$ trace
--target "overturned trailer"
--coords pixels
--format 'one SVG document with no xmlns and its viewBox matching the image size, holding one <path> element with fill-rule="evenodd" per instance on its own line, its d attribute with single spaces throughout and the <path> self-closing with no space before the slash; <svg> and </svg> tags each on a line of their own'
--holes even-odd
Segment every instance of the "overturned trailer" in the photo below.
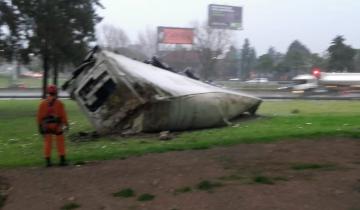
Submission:
<svg viewBox="0 0 360 210">
<path fill-rule="evenodd" d="M 154 132 L 166 130 L 171 131 L 213 127 L 223 125 L 245 112 L 254 114 L 261 103 L 261 99 L 241 93 L 220 88 L 141 62 L 111 52 L 98 50 L 86 58 L 82 65 L 75 70 L 72 77 L 63 86 L 86 114 L 99 133 L 146 132 Z"/>
</svg>

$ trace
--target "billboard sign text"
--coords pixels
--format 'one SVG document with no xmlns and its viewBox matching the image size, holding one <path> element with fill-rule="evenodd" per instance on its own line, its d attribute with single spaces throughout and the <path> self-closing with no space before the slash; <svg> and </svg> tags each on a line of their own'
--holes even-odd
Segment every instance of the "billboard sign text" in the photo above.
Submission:
<svg viewBox="0 0 360 210">
<path fill-rule="evenodd" d="M 194 31 L 193 28 L 184 28 L 166 27 L 158 27 L 158 37 L 159 43 L 164 44 L 193 44 Z"/>
<path fill-rule="evenodd" d="M 208 8 L 208 22 L 209 26 L 213 28 L 225 29 L 236 30 L 241 30 L 242 28 L 242 7 L 233 6 L 221 5 L 210 4 Z"/>
</svg>

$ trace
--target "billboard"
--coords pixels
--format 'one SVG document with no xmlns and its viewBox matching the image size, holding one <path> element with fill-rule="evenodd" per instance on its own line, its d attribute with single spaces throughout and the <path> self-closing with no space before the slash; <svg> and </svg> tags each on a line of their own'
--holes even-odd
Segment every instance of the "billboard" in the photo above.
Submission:
<svg viewBox="0 0 360 210">
<path fill-rule="evenodd" d="M 209 26 L 213 28 L 225 29 L 236 30 L 241 30 L 242 28 L 242 7 L 233 6 L 221 5 L 210 4 L 208 8 L 208 22 Z"/>
<path fill-rule="evenodd" d="M 166 27 L 160 27 L 162 26 L 158 27 L 158 43 L 165 44 L 193 44 L 194 31 L 193 28 L 186 28 Z"/>
</svg>

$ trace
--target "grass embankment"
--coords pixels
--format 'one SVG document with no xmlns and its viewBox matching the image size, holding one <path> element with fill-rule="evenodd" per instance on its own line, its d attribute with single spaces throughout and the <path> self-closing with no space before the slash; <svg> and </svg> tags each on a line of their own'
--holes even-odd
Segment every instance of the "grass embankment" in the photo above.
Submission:
<svg viewBox="0 0 360 210">
<path fill-rule="evenodd" d="M 283 139 L 312 138 L 328 136 L 360 137 L 360 101 L 267 101 L 260 106 L 258 119 L 240 122 L 231 127 L 184 132 L 178 135 L 172 141 L 161 141 L 156 138 L 131 138 L 103 137 L 91 142 L 68 142 L 67 146 L 69 159 L 73 162 L 79 162 L 89 160 L 95 160 L 119 158 L 124 158 L 131 155 L 139 155 L 152 152 L 163 152 L 175 150 L 204 149 L 219 145 L 231 145 L 241 143 L 250 143 L 269 142 Z M 43 165 L 42 150 L 42 138 L 37 133 L 37 127 L 35 121 L 35 117 L 38 101 L 28 100 L 11 100 L 7 101 L 0 101 L 0 167 Z M 88 121 L 74 102 L 65 101 L 71 124 L 71 131 L 68 135 L 74 136 L 78 131 L 88 131 L 92 129 Z M 54 148 L 53 154 L 57 153 Z"/>
</svg>

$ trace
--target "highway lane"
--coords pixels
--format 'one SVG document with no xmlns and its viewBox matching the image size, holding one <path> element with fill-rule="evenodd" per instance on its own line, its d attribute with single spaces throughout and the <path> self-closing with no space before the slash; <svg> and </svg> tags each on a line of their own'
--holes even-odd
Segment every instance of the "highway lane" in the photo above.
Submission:
<svg viewBox="0 0 360 210">
<path fill-rule="evenodd" d="M 0 91 L 0 98 L 5 99 L 28 99 L 26 98 L 33 99 L 40 99 L 42 95 L 41 90 L 42 89 L 9 89 L 1 88 Z M 69 98 L 69 94 L 68 93 L 64 91 L 60 91 L 59 97 L 62 98 Z"/>
<path fill-rule="evenodd" d="M 297 100 L 295 99 L 308 100 L 359 100 L 360 98 L 360 93 L 343 94 L 339 95 L 329 94 L 316 94 L 304 96 L 305 95 L 296 94 L 286 91 L 281 90 L 275 91 L 257 90 L 245 91 L 240 91 L 264 99 L 292 99 Z"/>
<path fill-rule="evenodd" d="M 313 95 L 304 97 L 304 96 L 294 94 L 290 92 L 282 90 L 236 90 L 238 91 L 264 99 L 301 99 L 308 100 L 306 99 L 313 100 L 360 100 L 360 93 L 345 94 L 339 95 Z M 41 89 L 0 89 L 0 98 L 3 99 L 41 99 Z M 69 93 L 62 91 L 60 93 L 60 98 L 69 98 Z"/>
</svg>

